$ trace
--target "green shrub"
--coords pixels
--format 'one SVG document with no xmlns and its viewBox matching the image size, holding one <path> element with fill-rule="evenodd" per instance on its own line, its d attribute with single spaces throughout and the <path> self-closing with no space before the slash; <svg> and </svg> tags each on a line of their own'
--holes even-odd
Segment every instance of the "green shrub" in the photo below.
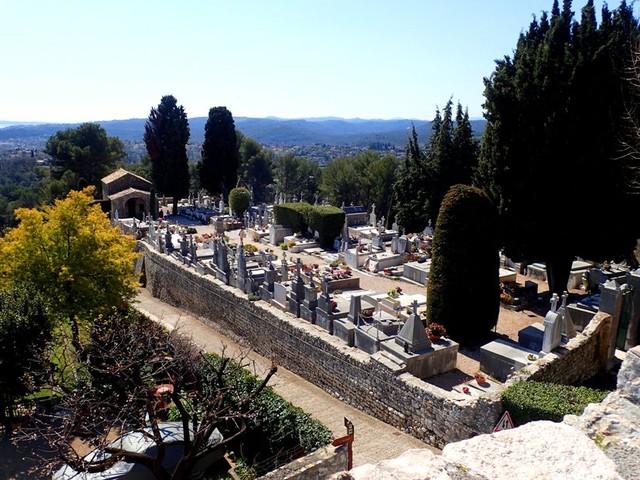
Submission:
<svg viewBox="0 0 640 480">
<path fill-rule="evenodd" d="M 308 211 L 313 207 L 309 203 L 303 202 L 299 202 L 297 203 L 290 203 L 274 205 L 274 211 L 275 223 L 290 228 L 295 232 L 305 232 L 309 224 L 308 219 L 309 216 Z"/>
<path fill-rule="evenodd" d="M 231 190 L 229 194 L 229 206 L 236 216 L 241 217 L 250 205 L 251 199 L 251 194 L 249 190 L 243 187 L 238 187 Z"/>
<path fill-rule="evenodd" d="M 249 431 L 242 446 L 243 456 L 251 465 L 255 463 L 256 457 L 269 458 L 280 455 L 284 452 L 294 451 L 299 444 L 307 454 L 329 443 L 333 437 L 331 431 L 325 426 L 298 407 L 285 400 L 274 392 L 271 388 L 267 387 L 257 399 L 256 410 L 250 421 Z M 241 398 L 254 390 L 259 380 L 248 371 L 233 363 L 227 370 L 226 374 L 234 377 L 228 383 L 234 385 L 233 395 Z M 205 373 L 212 366 L 218 365 L 222 360 L 214 354 L 206 354 Z M 291 459 L 281 459 L 284 464 Z"/>
<path fill-rule="evenodd" d="M 196 234 L 198 233 L 196 228 L 194 227 L 188 227 L 186 230 L 186 234 Z"/>
<path fill-rule="evenodd" d="M 510 414 L 516 425 L 521 425 L 528 422 L 538 420 L 562 421 L 563 417 L 568 414 L 581 415 L 588 403 L 600 403 L 608 393 L 607 391 L 593 389 L 585 387 L 578 387 L 526 380 L 515 383 L 506 388 L 501 397 L 503 406 Z"/>
<path fill-rule="evenodd" d="M 322 247 L 331 247 L 335 238 L 340 232 L 344 224 L 345 218 L 345 214 L 340 208 L 331 206 L 313 206 L 309 213 L 309 219 L 308 223 L 311 228 L 319 233 L 319 241 Z"/>
<path fill-rule="evenodd" d="M 466 185 L 454 185 L 444 197 L 435 228 L 433 244 L 433 256 L 429 278 L 427 298 L 427 322 L 443 324 L 451 338 L 464 343 L 478 343 L 496 325 L 499 311 L 499 282 L 498 271 L 499 263 L 496 230 L 497 210 L 483 191 Z"/>
</svg>

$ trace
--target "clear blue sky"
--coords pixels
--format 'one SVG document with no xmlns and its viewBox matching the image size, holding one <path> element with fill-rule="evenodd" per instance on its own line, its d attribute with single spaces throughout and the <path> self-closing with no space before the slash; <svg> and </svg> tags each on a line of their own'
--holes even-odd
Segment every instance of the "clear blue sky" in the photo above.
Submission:
<svg viewBox="0 0 640 480">
<path fill-rule="evenodd" d="M 190 117 L 206 116 L 210 107 L 225 106 L 236 116 L 403 118 L 429 119 L 450 97 L 468 107 L 471 117 L 482 116 L 483 78 L 492 74 L 495 59 L 511 54 L 521 31 L 544 10 L 551 10 L 551 0 L 119 0 L 5 0 L 0 27 L 0 120 L 77 122 L 146 117 L 164 94 L 174 95 Z M 574 1 L 574 11 L 579 12 L 586 1 Z M 610 8 L 618 7 L 617 1 L 609 2 Z"/>
</svg>

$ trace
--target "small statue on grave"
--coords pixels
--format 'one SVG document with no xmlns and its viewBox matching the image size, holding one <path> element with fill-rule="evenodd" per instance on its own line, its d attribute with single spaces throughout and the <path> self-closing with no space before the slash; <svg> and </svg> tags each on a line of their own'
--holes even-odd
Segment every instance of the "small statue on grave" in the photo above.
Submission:
<svg viewBox="0 0 640 480">
<path fill-rule="evenodd" d="M 245 232 L 244 228 L 241 228 L 239 234 L 240 245 L 243 245 L 243 241 L 246 236 L 246 232 Z"/>
</svg>

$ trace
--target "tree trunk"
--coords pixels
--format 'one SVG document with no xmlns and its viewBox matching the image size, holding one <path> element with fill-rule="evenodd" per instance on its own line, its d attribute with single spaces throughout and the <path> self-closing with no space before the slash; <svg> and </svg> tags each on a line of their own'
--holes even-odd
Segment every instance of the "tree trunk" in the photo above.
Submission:
<svg viewBox="0 0 640 480">
<path fill-rule="evenodd" d="M 172 215 L 178 215 L 178 200 L 177 196 L 175 196 L 173 197 L 172 210 Z"/>
<path fill-rule="evenodd" d="M 549 287 L 549 291 L 551 294 L 556 293 L 560 295 L 566 290 L 573 261 L 573 255 L 562 252 L 557 252 L 549 255 L 546 259 L 547 280 Z"/>
</svg>

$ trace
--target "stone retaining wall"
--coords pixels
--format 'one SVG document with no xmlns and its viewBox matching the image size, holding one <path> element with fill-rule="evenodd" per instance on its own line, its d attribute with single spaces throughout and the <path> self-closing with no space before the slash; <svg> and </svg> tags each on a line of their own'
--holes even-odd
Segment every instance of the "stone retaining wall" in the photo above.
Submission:
<svg viewBox="0 0 640 480">
<path fill-rule="evenodd" d="M 498 393 L 471 399 L 461 394 L 444 390 L 429 384 L 407 373 L 396 375 L 370 358 L 365 352 L 349 347 L 323 330 L 261 301 L 252 303 L 238 290 L 223 284 L 208 276 L 200 275 L 171 256 L 160 254 L 143 242 L 138 242 L 144 255 L 144 275 L 147 287 L 155 297 L 193 313 L 215 328 L 241 338 L 256 351 L 317 385 L 338 398 L 376 417 L 433 445 L 441 447 L 448 443 L 491 431 L 501 414 L 501 406 Z"/>
<path fill-rule="evenodd" d="M 606 366 L 610 333 L 613 318 L 608 314 L 603 312 L 598 312 L 586 327 L 583 332 L 578 334 L 565 345 L 557 348 L 532 364 L 526 367 L 510 378 L 507 384 L 524 379 L 536 381 L 572 385 L 579 384 L 592 377 Z"/>
<path fill-rule="evenodd" d="M 302 458 L 298 459 L 259 478 L 263 480 L 323 480 L 328 478 L 333 474 L 348 469 L 348 450 L 346 444 L 336 448 L 330 445 Z"/>
</svg>

